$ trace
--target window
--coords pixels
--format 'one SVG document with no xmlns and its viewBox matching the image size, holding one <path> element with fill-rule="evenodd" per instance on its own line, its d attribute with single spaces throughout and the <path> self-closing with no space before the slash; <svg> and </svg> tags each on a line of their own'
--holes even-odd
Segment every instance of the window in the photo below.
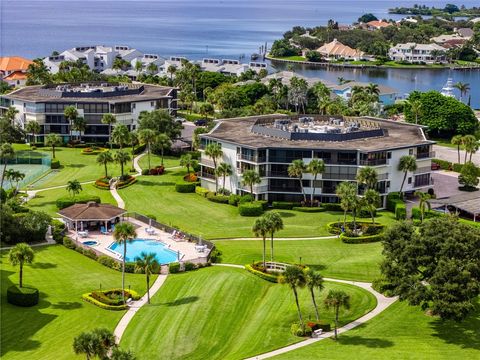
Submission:
<svg viewBox="0 0 480 360">
<path fill-rule="evenodd" d="M 411 184 L 412 182 L 412 177 L 408 177 L 408 184 Z"/>
<path fill-rule="evenodd" d="M 409 149 L 409 155 L 413 155 L 414 149 Z"/>
</svg>

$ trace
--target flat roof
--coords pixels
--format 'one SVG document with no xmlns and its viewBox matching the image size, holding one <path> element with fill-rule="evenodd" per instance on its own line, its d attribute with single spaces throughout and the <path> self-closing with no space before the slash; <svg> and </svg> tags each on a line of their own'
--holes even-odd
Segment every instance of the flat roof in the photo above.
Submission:
<svg viewBox="0 0 480 360">
<path fill-rule="evenodd" d="M 147 101 L 160 99 L 161 98 L 172 98 L 171 91 L 175 88 L 148 84 L 142 84 L 143 89 L 144 90 L 137 94 L 123 94 L 111 96 L 105 96 L 101 97 L 89 96 L 89 93 L 85 93 L 85 96 L 73 97 L 63 97 L 50 95 L 48 91 L 43 91 L 48 88 L 44 85 L 28 86 L 17 90 L 8 94 L 2 95 L 1 97 L 14 100 L 21 100 L 27 102 L 46 102 L 65 103 L 88 102 L 96 103 L 113 102 Z M 127 85 L 132 86 L 132 84 L 124 84 Z"/>
<path fill-rule="evenodd" d="M 359 121 L 364 121 L 373 123 L 383 130 L 382 135 L 375 137 L 362 138 L 340 141 L 302 140 L 293 140 L 256 133 L 251 130 L 259 120 L 262 122 L 270 120 L 289 119 L 296 120 L 301 117 L 307 116 L 315 119 L 322 120 L 331 118 L 344 119 L 340 116 L 329 116 L 311 115 L 289 116 L 282 114 L 274 114 L 272 115 L 267 115 L 227 119 L 218 120 L 218 124 L 207 134 L 199 135 L 203 138 L 235 144 L 253 148 L 276 148 L 311 149 L 355 150 L 368 152 L 410 147 L 414 146 L 434 144 L 436 142 L 425 139 L 422 126 L 389 120 L 370 117 L 348 117 L 349 120 L 355 119 Z"/>
</svg>

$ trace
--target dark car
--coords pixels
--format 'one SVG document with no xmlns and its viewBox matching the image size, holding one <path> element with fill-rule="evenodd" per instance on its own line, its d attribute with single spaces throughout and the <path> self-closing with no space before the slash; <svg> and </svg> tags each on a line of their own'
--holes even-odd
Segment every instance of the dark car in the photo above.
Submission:
<svg viewBox="0 0 480 360">
<path fill-rule="evenodd" d="M 205 119 L 199 119 L 197 120 L 193 123 L 197 126 L 206 126 L 207 124 L 207 120 Z"/>
</svg>

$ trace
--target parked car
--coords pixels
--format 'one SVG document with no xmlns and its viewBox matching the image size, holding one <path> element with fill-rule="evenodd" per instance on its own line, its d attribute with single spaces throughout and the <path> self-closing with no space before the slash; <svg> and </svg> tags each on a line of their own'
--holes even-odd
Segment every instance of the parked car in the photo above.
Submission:
<svg viewBox="0 0 480 360">
<path fill-rule="evenodd" d="M 440 170 L 440 165 L 438 163 L 432 162 L 431 165 L 431 170 L 435 171 L 436 170 Z"/>
<path fill-rule="evenodd" d="M 175 120 L 177 122 L 183 123 L 187 121 L 185 118 L 181 117 L 176 117 Z"/>
<path fill-rule="evenodd" d="M 205 119 L 199 119 L 197 120 L 193 123 L 197 126 L 206 126 L 207 124 L 207 120 Z"/>
</svg>

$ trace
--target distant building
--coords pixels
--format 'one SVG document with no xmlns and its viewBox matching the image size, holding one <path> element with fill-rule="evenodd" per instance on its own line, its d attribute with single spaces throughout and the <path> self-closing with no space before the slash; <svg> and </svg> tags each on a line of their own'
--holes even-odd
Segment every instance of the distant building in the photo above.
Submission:
<svg viewBox="0 0 480 360">
<path fill-rule="evenodd" d="M 325 44 L 316 50 L 318 52 L 327 59 L 332 60 L 342 59 L 353 60 L 359 60 L 363 58 L 365 54 L 362 51 L 355 49 L 343 44 L 336 39 L 331 42 Z"/>
<path fill-rule="evenodd" d="M 394 24 L 381 20 L 373 20 L 375 21 L 366 22 L 368 23 L 364 24 L 367 30 L 377 30 L 388 27 L 393 25 Z"/>
<path fill-rule="evenodd" d="M 425 44 L 407 43 L 399 44 L 389 49 L 389 56 L 392 60 L 397 61 L 402 61 L 412 63 L 421 63 L 432 64 L 436 62 L 445 62 L 445 53 L 447 49 L 437 44 Z"/>
<path fill-rule="evenodd" d="M 22 57 L 0 57 L 0 78 L 11 86 L 24 86 L 26 82 L 27 78 L 27 74 L 28 66 L 33 63 L 32 61 Z"/>
<path fill-rule="evenodd" d="M 102 124 L 101 119 L 105 113 L 111 113 L 117 118 L 117 123 L 126 125 L 131 131 L 136 128 L 139 115 L 142 111 L 151 111 L 157 109 L 165 109 L 175 116 L 177 108 L 177 92 L 175 88 L 143 84 L 95 83 L 84 83 L 80 84 L 71 84 L 28 86 L 4 95 L 0 95 L 0 111 L 12 106 L 19 110 L 15 120 L 23 129 L 28 121 L 37 121 L 41 127 L 41 131 L 38 133 L 39 141 L 43 141 L 44 136 L 50 133 L 56 133 L 62 136 L 64 141 L 68 141 L 70 136 L 70 125 L 63 112 L 67 106 L 76 106 L 79 116 L 84 118 L 87 124 L 86 129 L 82 137 L 86 142 L 107 141 L 108 137 L 108 125 Z"/>
<path fill-rule="evenodd" d="M 338 96 L 346 100 L 350 99 L 352 95 L 352 88 L 357 87 L 355 86 L 362 87 L 366 87 L 370 84 L 361 82 L 350 82 L 340 85 L 336 85 L 331 88 L 331 91 Z M 381 104 L 386 105 L 390 105 L 394 104 L 398 96 L 398 92 L 396 89 L 383 85 L 378 84 L 379 94 L 379 100 Z"/>
<path fill-rule="evenodd" d="M 471 39 L 474 34 L 473 30 L 469 28 L 461 28 L 459 29 L 454 29 L 454 34 L 447 34 L 441 35 L 431 38 L 431 41 L 443 46 L 445 43 L 452 44 L 464 44 Z"/>
</svg>

